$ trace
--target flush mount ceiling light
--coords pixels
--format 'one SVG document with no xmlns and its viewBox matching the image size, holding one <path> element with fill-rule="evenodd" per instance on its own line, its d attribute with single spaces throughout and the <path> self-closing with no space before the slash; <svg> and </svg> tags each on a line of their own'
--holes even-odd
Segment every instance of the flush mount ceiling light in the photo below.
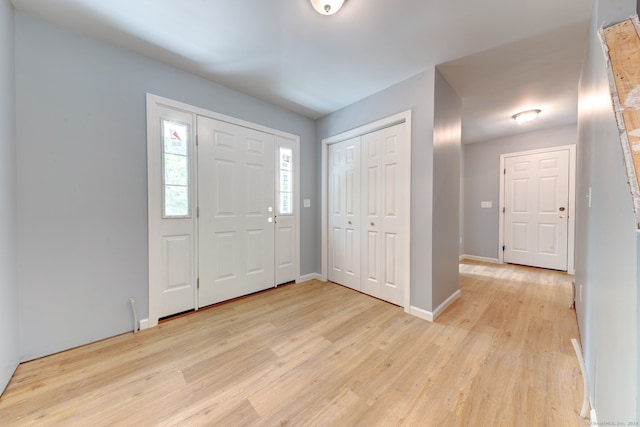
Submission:
<svg viewBox="0 0 640 427">
<path fill-rule="evenodd" d="M 312 5 L 317 12 L 322 15 L 330 15 L 334 14 L 339 11 L 344 4 L 345 0 L 310 0 Z"/>
<path fill-rule="evenodd" d="M 541 110 L 537 109 L 531 109 L 533 110 L 528 110 L 520 112 L 512 116 L 512 117 L 518 124 L 522 124 L 530 122 L 534 120 L 541 112 Z"/>
</svg>

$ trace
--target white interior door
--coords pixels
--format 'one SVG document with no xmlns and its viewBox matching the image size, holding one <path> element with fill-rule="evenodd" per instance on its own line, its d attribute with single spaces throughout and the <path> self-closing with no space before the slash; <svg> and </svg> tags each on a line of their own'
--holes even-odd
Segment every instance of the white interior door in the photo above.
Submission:
<svg viewBox="0 0 640 427">
<path fill-rule="evenodd" d="M 274 211 L 275 207 L 274 152 L 274 135 L 217 120 L 198 116 L 198 189 L 199 219 L 199 305 L 204 306 L 262 290 L 275 285 L 274 268 Z"/>
<path fill-rule="evenodd" d="M 567 270 L 569 198 L 569 149 L 530 154 L 516 155 L 505 157 L 504 232 L 504 262 L 561 270 Z"/>
<path fill-rule="evenodd" d="M 328 280 L 359 290 L 360 286 L 360 188 L 360 137 L 334 144 L 329 147 L 329 166 L 328 170 L 329 182 L 329 201 L 328 205 L 329 213 L 329 259 Z"/>
<path fill-rule="evenodd" d="M 361 189 L 363 220 L 362 259 L 362 291 L 373 296 L 398 305 L 403 305 L 406 275 L 401 263 L 410 255 L 404 252 L 404 245 L 403 221 L 407 221 L 407 215 L 403 208 L 404 202 L 410 197 L 406 183 L 408 166 L 403 164 L 402 147 L 404 125 L 400 124 L 362 136 L 362 160 Z"/>
</svg>

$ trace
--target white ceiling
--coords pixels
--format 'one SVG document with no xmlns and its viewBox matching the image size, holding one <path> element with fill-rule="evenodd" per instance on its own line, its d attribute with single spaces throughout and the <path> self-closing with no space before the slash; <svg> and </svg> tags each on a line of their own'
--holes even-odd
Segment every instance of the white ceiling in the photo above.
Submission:
<svg viewBox="0 0 640 427">
<path fill-rule="evenodd" d="M 577 112 L 577 86 L 592 0 L 393 0 L 348 0 L 336 15 L 320 16 L 305 0 L 11 0 L 16 8 L 53 22 L 189 71 L 211 80 L 315 119 L 339 109 L 436 65 L 463 99 L 463 141 L 476 142 L 516 133 L 575 123 Z M 542 108 L 540 119 L 524 128 L 517 128 L 509 116 L 526 107 Z"/>
</svg>

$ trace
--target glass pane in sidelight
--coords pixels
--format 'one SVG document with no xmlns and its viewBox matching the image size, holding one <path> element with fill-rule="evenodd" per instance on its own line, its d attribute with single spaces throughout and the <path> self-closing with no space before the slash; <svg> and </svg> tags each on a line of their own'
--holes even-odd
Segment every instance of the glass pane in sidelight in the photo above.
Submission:
<svg viewBox="0 0 640 427">
<path fill-rule="evenodd" d="M 292 149 L 284 148 L 280 147 L 280 164 L 279 168 L 283 170 L 292 170 Z"/>
<path fill-rule="evenodd" d="M 190 216 L 189 202 L 190 186 L 189 178 L 190 172 L 188 141 L 188 125 L 162 120 L 163 144 L 162 170 L 163 184 L 163 218 L 182 218 Z"/>
<path fill-rule="evenodd" d="M 292 206 L 292 194 L 290 193 L 280 193 L 280 199 L 279 214 L 282 215 L 289 215 L 293 213 Z"/>
<path fill-rule="evenodd" d="M 281 172 L 280 170 L 280 186 L 279 190 L 282 192 L 291 192 L 293 191 L 292 186 L 292 172 L 290 171 L 286 171 L 282 170 Z"/>
<path fill-rule="evenodd" d="M 188 125 L 180 124 L 164 120 L 163 125 L 164 153 L 171 153 L 186 156 L 188 155 L 187 134 Z"/>
<path fill-rule="evenodd" d="M 178 186 L 166 185 L 164 188 L 164 211 L 165 217 L 185 217 L 189 216 L 188 195 L 188 187 L 184 186 Z"/>
</svg>

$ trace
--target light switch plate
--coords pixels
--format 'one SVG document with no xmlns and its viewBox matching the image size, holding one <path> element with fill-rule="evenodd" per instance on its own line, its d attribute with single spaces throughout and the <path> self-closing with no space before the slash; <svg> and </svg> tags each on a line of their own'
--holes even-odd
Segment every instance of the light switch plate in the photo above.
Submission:
<svg viewBox="0 0 640 427">
<path fill-rule="evenodd" d="M 492 206 L 492 201 L 481 201 L 481 208 L 491 208 Z"/>
<path fill-rule="evenodd" d="M 310 207 L 311 203 L 310 204 L 310 199 L 304 199 L 303 202 L 303 206 L 306 208 Z"/>
</svg>

